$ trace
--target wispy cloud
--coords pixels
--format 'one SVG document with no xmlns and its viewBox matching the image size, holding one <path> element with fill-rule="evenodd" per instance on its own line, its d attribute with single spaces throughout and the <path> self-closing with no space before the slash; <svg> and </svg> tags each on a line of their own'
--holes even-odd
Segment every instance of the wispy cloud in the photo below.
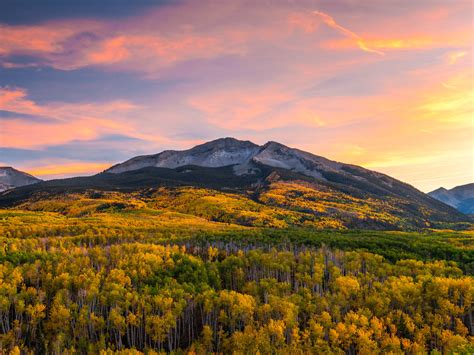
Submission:
<svg viewBox="0 0 474 355">
<path fill-rule="evenodd" d="M 356 45 L 362 50 L 366 52 L 373 53 L 380 55 L 385 55 L 385 53 L 381 51 L 371 48 L 369 48 L 363 38 L 354 32 L 340 25 L 335 21 L 333 17 L 323 12 L 319 11 L 314 11 L 314 14 L 318 16 L 323 20 L 325 24 L 332 28 L 336 30 L 345 36 L 353 40 Z"/>
<path fill-rule="evenodd" d="M 449 64 L 452 65 L 456 64 L 456 63 L 468 54 L 468 52 L 466 51 L 456 51 L 448 53 L 447 57 L 448 61 Z"/>
<path fill-rule="evenodd" d="M 26 89 L 19 88 L 0 88 L 0 110 L 9 112 L 9 119 L 2 122 L 0 133 L 1 145 L 5 147 L 20 147 L 25 148 L 64 143 L 74 140 L 86 140 L 95 138 L 103 134 L 121 133 L 125 131 L 136 132 L 132 125 L 127 123 L 126 115 L 138 107 L 128 101 L 116 101 L 101 103 L 50 103 L 41 106 L 28 98 Z M 50 120 L 47 124 L 37 120 L 31 120 L 30 116 L 39 117 L 45 117 Z"/>
</svg>

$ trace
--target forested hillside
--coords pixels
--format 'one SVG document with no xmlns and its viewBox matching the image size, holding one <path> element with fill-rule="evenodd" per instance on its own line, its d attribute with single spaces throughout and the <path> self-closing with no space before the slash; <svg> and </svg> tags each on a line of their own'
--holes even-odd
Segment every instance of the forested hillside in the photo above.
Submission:
<svg viewBox="0 0 474 355">
<path fill-rule="evenodd" d="M 266 206 L 235 195 L 187 188 L 154 190 L 139 195 L 97 192 L 31 200 L 13 209 L 0 210 L 0 347 L 8 352 L 29 351 L 37 353 L 112 353 L 132 348 L 135 352 L 208 353 L 277 353 L 281 354 L 334 353 L 473 353 L 472 307 L 474 291 L 474 239 L 471 231 L 457 232 L 449 231 L 395 232 L 344 230 L 317 230 L 332 220 L 304 220 L 304 208 L 313 208 L 297 196 L 290 201 L 281 198 L 278 185 L 261 197 L 273 201 Z M 278 206 L 291 203 L 282 215 Z M 373 213 L 361 205 L 361 213 Z"/>
<path fill-rule="evenodd" d="M 0 195 L 0 207 L 16 207 L 37 210 L 57 211 L 62 213 L 87 215 L 97 209 L 107 209 L 109 204 L 116 209 L 132 210 L 137 208 L 131 201 L 141 206 L 185 213 L 202 217 L 209 220 L 250 226 L 271 227 L 305 226 L 320 229 L 351 229 L 356 228 L 376 230 L 419 230 L 425 228 L 465 229 L 470 225 L 468 217 L 450 207 L 419 192 L 422 197 L 407 198 L 404 193 L 400 196 L 389 193 L 380 195 L 333 183 L 325 183 L 285 170 L 274 171 L 266 170 L 261 181 L 254 176 L 241 177 L 231 174 L 232 167 L 218 168 L 185 167 L 176 169 L 150 168 L 119 174 L 101 174 L 93 176 L 48 181 L 8 191 Z"/>
</svg>

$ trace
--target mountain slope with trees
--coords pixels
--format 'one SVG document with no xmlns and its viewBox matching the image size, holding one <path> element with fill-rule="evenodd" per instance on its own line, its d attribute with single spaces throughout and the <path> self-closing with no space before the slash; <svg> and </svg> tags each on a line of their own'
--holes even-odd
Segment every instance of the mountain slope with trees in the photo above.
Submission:
<svg viewBox="0 0 474 355">
<path fill-rule="evenodd" d="M 0 206 L 7 207 L 38 200 L 52 198 L 73 193 L 86 194 L 92 191 L 112 191 L 142 195 L 145 199 L 150 195 L 158 196 L 158 191 L 172 199 L 182 195 L 197 193 L 202 203 L 194 208 L 193 213 L 205 216 L 209 209 L 220 209 L 218 220 L 226 219 L 245 225 L 311 225 L 323 228 L 405 229 L 436 228 L 462 228 L 469 221 L 468 217 L 443 203 L 402 182 L 385 175 L 356 166 L 336 162 L 272 142 L 259 146 L 247 141 L 240 141 L 230 138 L 226 138 L 206 143 L 186 151 L 166 151 L 157 155 L 132 158 L 125 163 L 116 165 L 102 173 L 93 176 L 47 181 L 10 190 L 0 195 Z M 240 201 L 240 208 L 242 213 L 227 212 L 219 198 Z M 253 212 L 244 217 L 246 208 Z M 257 210 L 261 211 L 266 217 L 258 216 Z M 269 220 L 283 220 L 275 224 Z M 171 206 L 178 202 L 167 201 Z"/>
</svg>

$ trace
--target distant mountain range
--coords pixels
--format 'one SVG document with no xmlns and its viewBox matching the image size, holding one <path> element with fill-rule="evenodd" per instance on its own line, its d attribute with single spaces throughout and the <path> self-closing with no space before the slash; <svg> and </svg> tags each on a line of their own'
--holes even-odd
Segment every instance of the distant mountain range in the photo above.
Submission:
<svg viewBox="0 0 474 355">
<path fill-rule="evenodd" d="M 0 191 L 4 191 L 13 188 L 32 184 L 43 181 L 42 180 L 24 172 L 15 169 L 11 167 L 0 167 Z"/>
<path fill-rule="evenodd" d="M 275 218 L 282 218 L 290 210 L 299 216 L 290 223 L 304 224 L 309 220 L 325 221 L 350 228 L 403 229 L 444 226 L 448 224 L 467 221 L 467 216 L 409 185 L 384 174 L 353 165 L 337 162 L 274 142 L 269 142 L 261 146 L 248 141 L 242 141 L 232 138 L 222 138 L 182 151 L 169 150 L 153 155 L 139 156 L 113 166 L 98 175 L 47 181 L 10 190 L 0 195 L 0 206 L 9 206 L 54 195 L 63 195 L 69 193 L 84 193 L 91 190 L 133 192 L 142 191 L 143 196 L 151 196 L 160 188 L 168 189 L 166 195 L 175 197 L 181 187 L 188 186 L 204 189 L 211 195 L 218 191 L 235 194 L 253 203 L 270 208 Z"/>
<path fill-rule="evenodd" d="M 444 203 L 453 207 L 466 214 L 474 214 L 474 183 L 458 186 L 448 190 L 442 187 L 435 190 L 427 194 L 432 197 Z"/>
</svg>

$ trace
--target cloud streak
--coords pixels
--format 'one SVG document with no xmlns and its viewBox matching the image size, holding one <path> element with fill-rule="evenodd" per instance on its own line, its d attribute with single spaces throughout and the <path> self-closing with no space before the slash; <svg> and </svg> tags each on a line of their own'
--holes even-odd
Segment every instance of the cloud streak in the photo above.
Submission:
<svg viewBox="0 0 474 355">
<path fill-rule="evenodd" d="M 385 53 L 381 51 L 371 48 L 369 48 L 363 38 L 358 35 L 350 30 L 340 25 L 335 21 L 333 17 L 323 12 L 319 11 L 314 11 L 313 13 L 321 18 L 325 24 L 332 28 L 336 30 L 345 36 L 353 40 L 358 47 L 362 50 L 366 52 L 373 53 L 380 55 L 385 55 Z"/>
<path fill-rule="evenodd" d="M 27 97 L 27 90 L 20 88 L 0 88 L 0 110 L 9 112 L 9 120 L 2 120 L 0 135 L 0 140 L 3 147 L 31 148 L 64 143 L 74 140 L 89 140 L 104 134 L 120 133 L 124 131 L 135 132 L 133 126 L 126 122 L 126 115 L 138 107 L 127 101 L 115 101 L 98 104 L 84 103 L 51 103 L 44 105 L 39 105 Z M 48 118 L 47 124 L 37 120 L 31 120 L 29 116 L 36 116 Z"/>
</svg>

